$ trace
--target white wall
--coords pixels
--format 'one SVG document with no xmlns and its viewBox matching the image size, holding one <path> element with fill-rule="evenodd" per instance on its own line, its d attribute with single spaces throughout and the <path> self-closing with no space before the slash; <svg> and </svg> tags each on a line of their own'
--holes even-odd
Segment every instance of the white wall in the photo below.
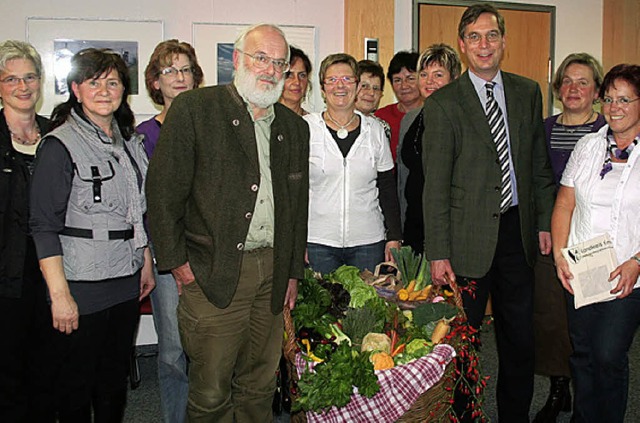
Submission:
<svg viewBox="0 0 640 423">
<path fill-rule="evenodd" d="M 135 20 L 148 19 L 164 21 L 164 29 L 165 39 L 176 38 L 192 43 L 192 22 L 203 22 L 249 24 L 261 22 L 294 25 L 307 25 L 316 27 L 317 58 L 316 69 L 322 58 L 328 54 L 343 51 L 344 27 L 344 0 L 323 0 L 319 2 L 311 0 L 112 0 L 105 2 L 94 0 L 31 0 L 15 1 L 1 0 L 0 5 L 0 40 L 9 39 L 26 40 L 26 17 L 57 17 L 61 18 L 122 19 Z M 322 107 L 317 85 L 314 89 L 315 108 Z M 138 120 L 146 117 L 139 114 Z"/>
</svg>

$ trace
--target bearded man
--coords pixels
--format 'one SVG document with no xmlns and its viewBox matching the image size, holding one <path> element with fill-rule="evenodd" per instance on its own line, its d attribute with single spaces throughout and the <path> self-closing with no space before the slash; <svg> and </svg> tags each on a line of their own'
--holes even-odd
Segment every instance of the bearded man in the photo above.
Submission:
<svg viewBox="0 0 640 423">
<path fill-rule="evenodd" d="M 308 126 L 299 116 L 278 103 L 289 66 L 289 47 L 281 30 L 274 25 L 260 24 L 245 30 L 236 41 L 233 56 L 235 75 L 233 84 L 202 88 L 179 94 L 166 117 L 150 167 L 146 186 L 149 208 L 148 218 L 159 270 L 172 271 L 181 294 L 178 310 L 178 319 L 183 346 L 190 359 L 188 422 L 259 422 L 272 420 L 271 407 L 283 333 L 283 304 L 293 308 L 297 294 L 297 280 L 303 277 L 307 224 L 308 192 Z"/>
</svg>

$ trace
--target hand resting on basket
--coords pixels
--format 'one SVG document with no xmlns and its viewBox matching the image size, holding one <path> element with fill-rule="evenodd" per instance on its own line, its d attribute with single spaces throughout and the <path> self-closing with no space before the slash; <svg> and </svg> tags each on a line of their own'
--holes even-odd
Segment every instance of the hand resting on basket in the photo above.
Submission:
<svg viewBox="0 0 640 423">
<path fill-rule="evenodd" d="M 431 274 L 432 282 L 436 285 L 447 285 L 449 280 L 455 282 L 456 278 L 455 274 L 452 269 L 449 259 L 444 259 L 440 260 L 433 260 L 430 262 L 431 266 Z"/>
</svg>

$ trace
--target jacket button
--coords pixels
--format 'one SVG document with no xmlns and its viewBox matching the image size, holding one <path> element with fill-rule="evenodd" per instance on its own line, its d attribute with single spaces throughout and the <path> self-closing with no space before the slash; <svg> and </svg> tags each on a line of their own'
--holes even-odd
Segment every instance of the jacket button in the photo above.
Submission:
<svg viewBox="0 0 640 423">
<path fill-rule="evenodd" d="M 245 218 L 249 220 L 250 219 L 252 218 L 252 212 L 248 212 L 245 214 Z"/>
<path fill-rule="evenodd" d="M 499 214 L 497 213 L 495 213 L 491 216 L 495 219 L 498 219 L 499 218 Z"/>
<path fill-rule="evenodd" d="M 232 122 L 233 126 L 237 126 L 235 127 L 239 126 L 240 122 L 238 119 L 234 119 Z"/>
<path fill-rule="evenodd" d="M 278 134 L 277 139 L 279 141 L 283 141 L 284 137 L 282 134 Z"/>
<path fill-rule="evenodd" d="M 501 187 L 499 186 L 498 186 L 494 187 L 494 188 L 496 192 L 500 192 L 501 191 Z"/>
<path fill-rule="evenodd" d="M 258 191 L 259 187 L 257 184 L 253 184 L 251 187 L 251 191 L 256 192 Z"/>
<path fill-rule="evenodd" d="M 242 243 L 238 243 L 236 247 L 238 251 L 239 250 L 243 250 L 244 248 L 244 244 Z"/>
</svg>

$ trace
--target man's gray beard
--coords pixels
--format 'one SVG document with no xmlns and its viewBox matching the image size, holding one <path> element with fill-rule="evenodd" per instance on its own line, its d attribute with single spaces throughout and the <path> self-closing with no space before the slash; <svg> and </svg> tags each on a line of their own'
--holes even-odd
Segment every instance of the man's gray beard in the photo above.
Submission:
<svg viewBox="0 0 640 423">
<path fill-rule="evenodd" d="M 238 92 L 250 103 L 260 108 L 266 108 L 276 103 L 280 98 L 284 85 L 284 78 L 281 78 L 277 84 L 271 88 L 262 88 L 258 87 L 258 81 L 260 77 L 255 76 L 250 72 L 246 70 L 245 66 L 241 64 L 236 71 L 234 79 Z"/>
</svg>

